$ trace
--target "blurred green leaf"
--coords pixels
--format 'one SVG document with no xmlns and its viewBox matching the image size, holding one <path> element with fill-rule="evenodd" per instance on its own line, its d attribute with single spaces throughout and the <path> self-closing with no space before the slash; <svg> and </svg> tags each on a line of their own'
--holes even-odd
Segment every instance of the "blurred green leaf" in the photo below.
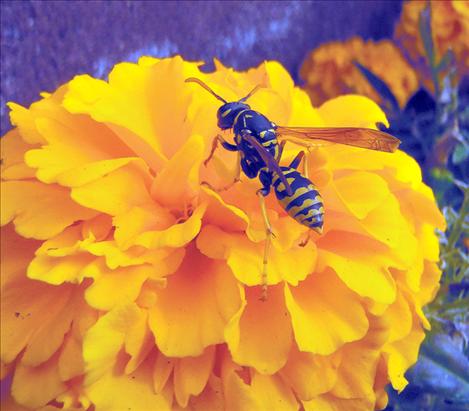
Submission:
<svg viewBox="0 0 469 411">
<path fill-rule="evenodd" d="M 439 72 L 443 72 L 449 68 L 453 65 L 454 65 L 455 58 L 454 54 L 452 50 L 447 50 L 443 57 L 442 57 L 437 65 L 436 64 L 435 70 Z"/>
<path fill-rule="evenodd" d="M 443 395 L 454 403 L 465 404 L 469 404 L 469 360 L 462 352 L 462 347 L 456 342 L 446 335 L 438 334 L 427 338 L 421 348 L 420 357 L 418 362 L 411 372 L 413 383 L 421 387 L 422 391 L 434 393 L 437 392 Z"/>
<path fill-rule="evenodd" d="M 431 10 L 430 3 L 429 2 L 425 8 L 422 11 L 419 17 L 419 30 L 422 41 L 424 46 L 425 52 L 428 58 L 431 68 L 435 68 L 435 58 L 434 45 L 432 37 L 431 22 Z"/>
<path fill-rule="evenodd" d="M 354 64 L 359 70 L 362 74 L 381 97 L 382 99 L 386 101 L 390 104 L 393 111 L 398 112 L 400 107 L 396 98 L 386 83 L 375 74 L 371 71 L 359 63 L 360 62 L 355 61 Z"/>
</svg>

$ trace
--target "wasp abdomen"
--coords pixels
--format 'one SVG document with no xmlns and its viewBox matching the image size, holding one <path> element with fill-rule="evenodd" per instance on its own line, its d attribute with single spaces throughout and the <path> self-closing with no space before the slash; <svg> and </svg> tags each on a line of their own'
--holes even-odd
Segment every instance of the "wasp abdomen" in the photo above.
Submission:
<svg viewBox="0 0 469 411">
<path fill-rule="evenodd" d="M 312 182 L 302 175 L 295 169 L 288 167 L 281 167 L 287 180 L 290 185 L 293 193 L 289 196 L 285 187 L 278 176 L 274 175 L 272 181 L 276 196 L 280 203 L 290 216 L 300 223 L 310 228 L 321 231 L 323 226 L 323 221 L 324 209 L 322 199 L 318 191 Z"/>
</svg>

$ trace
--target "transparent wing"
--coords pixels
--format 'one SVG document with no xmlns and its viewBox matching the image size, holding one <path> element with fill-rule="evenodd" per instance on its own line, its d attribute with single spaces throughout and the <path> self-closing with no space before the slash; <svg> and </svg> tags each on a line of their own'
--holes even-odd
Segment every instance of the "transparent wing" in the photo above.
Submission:
<svg viewBox="0 0 469 411">
<path fill-rule="evenodd" d="M 279 126 L 276 130 L 277 138 L 294 141 L 295 139 L 300 140 L 317 140 L 311 145 L 320 145 L 330 143 L 337 143 L 385 152 L 392 152 L 396 151 L 400 144 L 400 140 L 387 133 L 377 130 L 364 128 L 342 127 L 321 128 L 317 127 L 285 127 Z"/>
<path fill-rule="evenodd" d="M 272 155 L 256 140 L 256 138 L 246 133 L 241 136 L 248 141 L 258 153 L 267 166 L 271 172 L 275 172 L 279 177 L 281 181 L 285 186 L 288 195 L 292 195 L 292 190 L 282 171 Z"/>
</svg>

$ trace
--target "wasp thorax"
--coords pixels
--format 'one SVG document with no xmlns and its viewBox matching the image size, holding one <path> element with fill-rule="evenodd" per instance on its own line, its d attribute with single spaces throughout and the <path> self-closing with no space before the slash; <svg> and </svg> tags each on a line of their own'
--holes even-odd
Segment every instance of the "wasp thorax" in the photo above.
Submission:
<svg viewBox="0 0 469 411">
<path fill-rule="evenodd" d="M 220 107 L 217 113 L 218 123 L 218 127 L 221 129 L 228 129 L 233 127 L 235 119 L 240 112 L 245 110 L 250 109 L 249 105 L 241 102 L 230 102 L 225 104 Z"/>
</svg>

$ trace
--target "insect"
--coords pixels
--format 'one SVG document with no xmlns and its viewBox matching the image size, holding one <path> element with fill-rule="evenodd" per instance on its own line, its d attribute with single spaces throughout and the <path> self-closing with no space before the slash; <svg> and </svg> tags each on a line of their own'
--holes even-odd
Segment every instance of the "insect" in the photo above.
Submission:
<svg viewBox="0 0 469 411">
<path fill-rule="evenodd" d="M 227 189 L 239 180 L 241 170 L 250 179 L 258 177 L 263 187 L 257 191 L 259 199 L 266 230 L 262 277 L 262 295 L 261 299 L 265 300 L 267 293 L 267 267 L 269 250 L 273 235 L 272 227 L 268 218 L 264 198 L 273 190 L 280 204 L 290 216 L 300 223 L 322 235 L 324 218 L 324 208 L 320 194 L 307 175 L 308 166 L 304 151 L 300 151 L 288 167 L 280 166 L 283 149 L 287 141 L 309 149 L 317 144 L 337 143 L 386 152 L 394 152 L 400 144 L 400 140 L 382 131 L 364 128 L 344 127 L 327 128 L 307 127 L 283 127 L 275 124 L 262 114 L 251 109 L 246 101 L 259 89 L 259 85 L 238 101 L 228 102 L 217 94 L 212 89 L 199 79 L 191 77 L 184 81 L 197 83 L 224 104 L 217 111 L 218 127 L 223 130 L 233 129 L 235 145 L 227 141 L 219 134 L 214 139 L 210 154 L 204 163 L 206 165 L 212 157 L 219 143 L 227 150 L 238 153 L 239 158 L 236 177 L 231 184 L 220 189 Z M 304 174 L 297 169 L 302 159 L 304 163 Z"/>
</svg>

